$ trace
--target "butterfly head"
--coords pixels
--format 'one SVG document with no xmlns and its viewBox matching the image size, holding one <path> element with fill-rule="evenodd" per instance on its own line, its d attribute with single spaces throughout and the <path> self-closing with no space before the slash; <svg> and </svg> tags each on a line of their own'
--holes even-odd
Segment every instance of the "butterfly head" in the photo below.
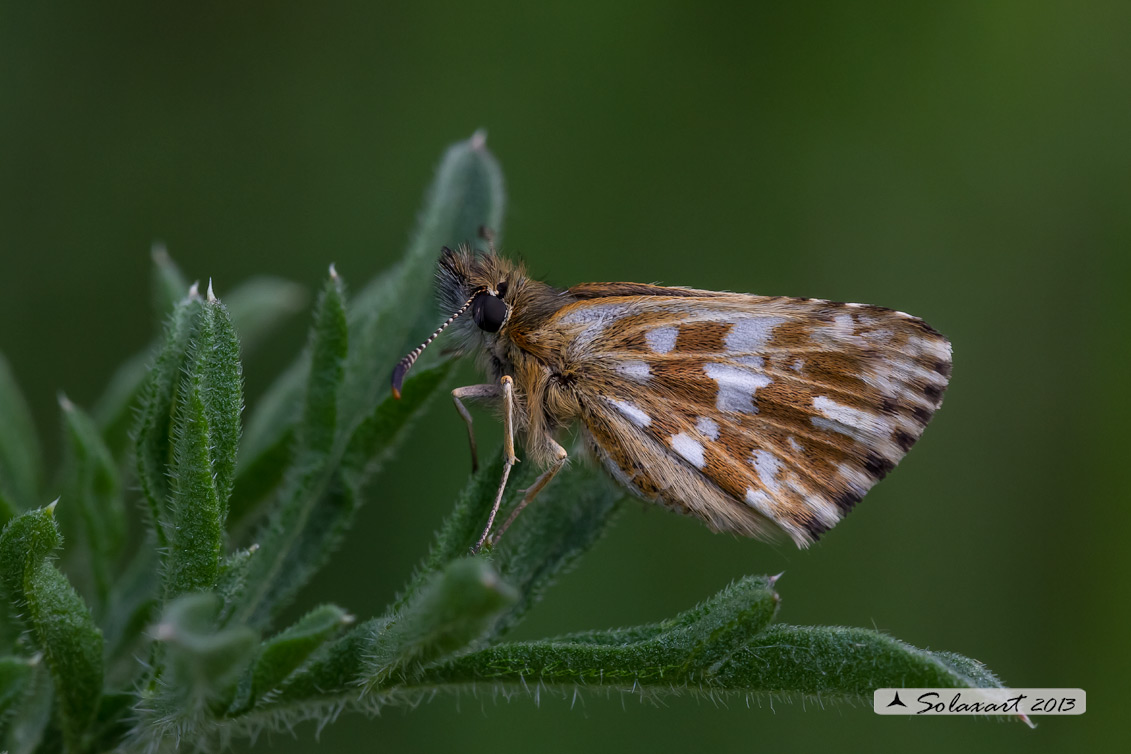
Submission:
<svg viewBox="0 0 1131 754">
<path fill-rule="evenodd" d="M 457 250 L 444 247 L 437 269 L 437 293 L 442 309 L 450 313 L 458 312 L 467 304 L 469 317 L 452 323 L 465 339 L 478 333 L 493 334 L 503 329 L 509 320 L 515 295 L 522 286 L 522 276 L 512 263 L 492 253 L 482 253 L 461 245 Z"/>
<path fill-rule="evenodd" d="M 514 303 L 528 281 L 521 268 L 491 252 L 485 253 L 461 245 L 456 251 L 444 246 L 437 270 L 437 294 L 441 307 L 451 315 L 426 341 L 400 361 L 394 370 L 392 380 L 393 393 L 398 398 L 405 375 L 422 352 L 438 335 L 450 326 L 457 331 L 465 345 L 476 343 L 481 345 L 489 338 L 498 338 L 504 332 L 511 319 Z"/>
</svg>

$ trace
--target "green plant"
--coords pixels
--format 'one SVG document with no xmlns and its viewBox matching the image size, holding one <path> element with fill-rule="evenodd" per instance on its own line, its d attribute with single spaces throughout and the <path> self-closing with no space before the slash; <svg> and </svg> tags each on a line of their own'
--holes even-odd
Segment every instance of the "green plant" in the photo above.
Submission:
<svg viewBox="0 0 1131 754">
<path fill-rule="evenodd" d="M 166 324 L 154 350 L 125 364 L 91 415 L 61 398 L 66 458 L 55 485 L 62 499 L 43 508 L 38 446 L 28 412 L 3 360 L 0 364 L 0 569 L 0 746 L 10 752 L 205 749 L 267 727 L 418 700 L 438 690 L 611 688 L 642 693 L 779 694 L 867 700 L 875 687 L 998 685 L 983 665 L 956 655 L 918 650 L 872 630 L 773 624 L 778 604 L 774 578 L 745 577 L 686 613 L 656 624 L 513 643 L 501 641 L 553 580 L 598 538 L 623 496 L 598 472 L 576 467 L 560 476 L 493 552 L 468 556 L 489 509 L 502 463 L 498 457 L 472 478 L 411 581 L 383 615 L 358 622 L 339 606 L 322 605 L 284 629 L 274 625 L 278 614 L 323 563 L 348 528 L 370 480 L 429 399 L 451 385 L 437 348 L 428 352 L 400 402 L 389 397 L 387 369 L 433 325 L 427 290 L 436 249 L 474 235 L 479 225 L 501 228 L 504 199 L 501 172 L 479 136 L 450 148 L 443 159 L 409 251 L 401 262 L 349 300 L 333 267 L 317 301 L 308 347 L 256 405 L 241 436 L 242 384 L 239 331 L 245 353 L 299 297 L 291 284 L 265 279 L 232 292 L 227 304 L 187 283 L 165 252 L 155 252 L 156 305 Z M 138 489 L 150 523 L 125 561 L 127 490 Z M 65 531 L 74 586 L 54 562 L 62 544 Z M 510 487 L 511 496 L 537 472 L 524 464 Z"/>
</svg>

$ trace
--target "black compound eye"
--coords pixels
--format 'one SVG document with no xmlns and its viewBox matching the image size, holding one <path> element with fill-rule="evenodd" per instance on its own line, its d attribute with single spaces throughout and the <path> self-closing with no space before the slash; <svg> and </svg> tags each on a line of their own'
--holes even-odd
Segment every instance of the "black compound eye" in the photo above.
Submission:
<svg viewBox="0 0 1131 754">
<path fill-rule="evenodd" d="M 508 281 L 505 280 L 498 283 L 497 287 L 498 295 L 500 298 L 504 297 L 507 291 L 509 286 Z"/>
<path fill-rule="evenodd" d="M 483 293 L 477 296 L 472 306 L 472 316 L 477 326 L 487 332 L 496 332 L 500 329 L 507 314 L 507 305 L 499 298 L 488 293 Z"/>
</svg>

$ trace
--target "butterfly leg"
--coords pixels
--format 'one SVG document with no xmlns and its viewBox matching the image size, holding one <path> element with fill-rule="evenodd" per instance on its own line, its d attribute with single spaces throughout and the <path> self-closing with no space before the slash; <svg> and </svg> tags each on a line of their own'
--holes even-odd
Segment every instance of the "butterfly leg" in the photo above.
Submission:
<svg viewBox="0 0 1131 754">
<path fill-rule="evenodd" d="M 549 469 L 539 476 L 531 486 L 524 491 L 523 498 L 509 516 L 501 527 L 491 539 L 492 546 L 496 544 L 519 514 L 541 491 L 561 469 L 566 463 L 568 459 L 568 452 L 559 444 L 550 438 L 551 450 L 555 457 Z"/>
<path fill-rule="evenodd" d="M 500 387 L 503 399 L 504 447 L 504 466 L 503 473 L 493 506 L 486 525 L 481 535 L 471 551 L 473 554 L 478 552 L 487 539 L 499 509 L 511 469 L 518 460 L 515 455 L 514 448 L 514 430 L 513 413 L 514 409 L 513 380 L 510 376 L 504 375 L 500 380 Z"/>
<path fill-rule="evenodd" d="M 498 399 L 504 394 L 501 385 L 483 384 L 457 388 L 452 391 L 451 395 L 457 411 L 466 422 L 470 447 L 473 473 L 478 470 L 477 447 L 474 433 L 472 417 L 463 403 L 461 399 L 467 400 L 484 399 Z"/>
</svg>

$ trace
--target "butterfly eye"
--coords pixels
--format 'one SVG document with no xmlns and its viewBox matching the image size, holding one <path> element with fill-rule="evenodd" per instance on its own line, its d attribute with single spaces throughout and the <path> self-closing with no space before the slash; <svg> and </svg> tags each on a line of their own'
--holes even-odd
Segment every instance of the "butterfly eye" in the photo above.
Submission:
<svg viewBox="0 0 1131 754">
<path fill-rule="evenodd" d="M 477 296 L 472 306 L 472 317 L 479 328 L 487 332 L 498 332 L 507 316 L 507 305 L 499 298 L 488 293 L 484 293 Z"/>
<path fill-rule="evenodd" d="M 504 297 L 507 291 L 509 286 L 508 281 L 505 280 L 498 283 L 497 287 L 498 295 L 500 298 Z"/>
</svg>

